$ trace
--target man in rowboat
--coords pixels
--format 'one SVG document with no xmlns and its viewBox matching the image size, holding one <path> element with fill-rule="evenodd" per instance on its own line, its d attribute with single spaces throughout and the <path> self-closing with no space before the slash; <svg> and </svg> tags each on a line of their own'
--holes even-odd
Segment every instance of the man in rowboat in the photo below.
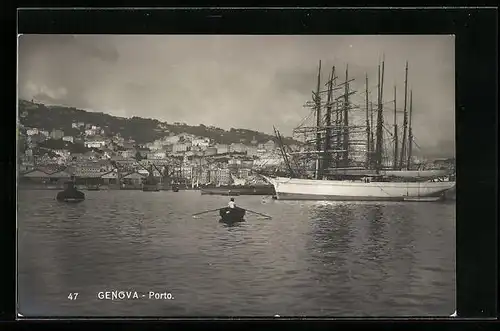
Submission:
<svg viewBox="0 0 500 331">
<path fill-rule="evenodd" d="M 234 198 L 231 198 L 228 204 L 228 207 L 231 208 L 235 208 L 236 206 L 234 200 Z"/>
</svg>

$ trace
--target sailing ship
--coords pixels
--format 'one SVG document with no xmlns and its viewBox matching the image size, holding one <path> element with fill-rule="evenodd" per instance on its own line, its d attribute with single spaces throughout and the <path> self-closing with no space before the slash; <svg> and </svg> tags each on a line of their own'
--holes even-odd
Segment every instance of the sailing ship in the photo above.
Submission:
<svg viewBox="0 0 500 331">
<path fill-rule="evenodd" d="M 316 121 L 313 126 L 302 125 L 294 130 L 294 135 L 303 135 L 304 146 L 300 152 L 291 152 L 286 150 L 279 132 L 275 127 L 275 133 L 281 149 L 283 159 L 290 177 L 276 177 L 264 176 L 275 188 L 277 200 L 352 200 L 417 201 L 434 201 L 442 199 L 447 191 L 455 187 L 455 180 L 450 180 L 449 171 L 416 169 L 412 162 L 412 148 L 416 145 L 411 127 L 412 113 L 412 92 L 408 93 L 408 62 L 406 62 L 403 119 L 403 130 L 398 130 L 396 99 L 396 86 L 394 90 L 393 130 L 388 129 L 384 122 L 384 105 L 383 99 L 384 77 L 384 59 L 378 66 L 377 101 L 375 111 L 370 98 L 367 73 L 365 79 L 365 92 L 364 105 L 359 106 L 350 100 L 355 91 L 351 90 L 352 81 L 349 77 L 348 65 L 345 71 L 345 80 L 339 84 L 334 65 L 324 92 L 321 88 L 321 60 L 319 64 L 316 91 L 312 91 L 312 100 L 305 105 L 312 108 L 310 115 Z M 326 93 L 326 103 L 323 100 Z"/>
</svg>

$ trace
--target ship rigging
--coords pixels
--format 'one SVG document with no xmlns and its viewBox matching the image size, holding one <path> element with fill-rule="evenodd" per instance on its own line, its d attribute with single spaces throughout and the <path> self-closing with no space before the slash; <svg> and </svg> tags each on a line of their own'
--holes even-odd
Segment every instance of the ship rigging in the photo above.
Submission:
<svg viewBox="0 0 500 331">
<path fill-rule="evenodd" d="M 358 94 L 353 88 L 355 79 L 350 77 L 348 64 L 346 66 L 344 79 L 341 83 L 336 75 L 337 69 L 333 66 L 324 91 L 321 84 L 321 60 L 319 66 L 315 91 L 312 91 L 312 100 L 303 105 L 311 109 L 310 113 L 294 131 L 294 138 L 303 142 L 301 150 L 292 152 L 287 149 L 278 130 L 274 129 L 289 177 L 265 178 L 274 186 L 278 199 L 360 200 L 433 201 L 440 199 L 446 191 L 454 187 L 456 183 L 445 179 L 446 172 L 440 171 L 416 169 L 413 159 L 413 146 L 417 147 L 412 130 L 412 90 L 408 91 L 408 62 L 405 66 L 404 100 L 402 133 L 398 129 L 398 110 L 396 103 L 396 86 L 394 90 L 394 100 L 384 103 L 384 83 L 385 61 L 383 57 L 378 69 L 376 90 L 377 98 L 375 102 L 371 99 L 371 91 L 367 73 L 365 79 L 363 102 L 359 105 L 351 100 Z M 386 110 L 392 110 L 393 120 L 392 128 L 388 128 L 384 117 Z M 394 110 L 387 107 L 390 102 L 394 105 Z M 311 118 L 313 123 L 307 123 Z"/>
</svg>

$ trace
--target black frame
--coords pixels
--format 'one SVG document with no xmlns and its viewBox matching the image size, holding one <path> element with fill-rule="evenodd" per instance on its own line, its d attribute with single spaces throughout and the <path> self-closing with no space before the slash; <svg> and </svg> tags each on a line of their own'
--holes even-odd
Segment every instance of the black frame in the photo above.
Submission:
<svg viewBox="0 0 500 331">
<path fill-rule="evenodd" d="M 456 34 L 456 119 L 457 169 L 459 180 L 457 184 L 457 309 L 460 317 L 483 319 L 497 317 L 497 255 L 497 188 L 497 123 L 498 48 L 497 43 L 498 15 L 495 9 L 281 9 L 197 9 L 91 10 L 22 10 L 16 13 L 19 34 L 40 33 L 97 34 L 101 33 L 138 34 L 426 34 Z M 2 320 L 15 320 L 15 221 L 9 218 L 9 222 L 2 222 L 2 243 L 6 244 L 3 272 L 9 271 L 0 294 L 0 315 Z M 386 330 L 393 325 L 397 328 L 427 325 L 431 324 L 456 329 L 457 323 L 466 325 L 471 322 L 448 321 L 394 320 L 386 319 L 349 321 L 345 319 L 321 322 L 317 321 L 253 321 L 244 323 L 260 327 L 265 325 L 309 326 L 367 326 Z M 11 144 L 2 144 L 7 153 L 2 153 L 10 191 L 3 190 L 8 209 L 14 210 L 16 185 L 15 168 L 15 141 Z M 2 122 L 5 127 L 2 131 L 6 140 L 14 141 L 16 98 L 12 83 L 6 116 L 14 117 Z M 170 326 L 199 325 L 208 322 L 197 320 L 185 321 L 147 322 L 153 324 L 166 323 Z M 210 321 L 215 326 L 236 324 L 239 328 L 243 322 Z M 11 24 L 8 45 L 14 46 L 14 28 Z M 48 322 L 27 322 L 17 322 L 32 326 Z M 10 64 L 12 80 L 16 74 L 15 67 Z M 87 328 L 98 322 L 82 323 Z M 12 64 L 15 57 L 12 50 L 9 54 Z M 136 330 L 137 322 L 127 321 Z M 69 325 L 64 322 L 52 323 Z"/>
</svg>

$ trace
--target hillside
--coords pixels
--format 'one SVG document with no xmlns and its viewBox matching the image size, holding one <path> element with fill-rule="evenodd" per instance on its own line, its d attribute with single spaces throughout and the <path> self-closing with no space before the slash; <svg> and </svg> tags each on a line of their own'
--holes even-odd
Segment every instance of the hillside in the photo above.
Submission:
<svg viewBox="0 0 500 331">
<path fill-rule="evenodd" d="M 105 130 L 107 137 L 119 133 L 122 137 L 134 139 L 139 144 L 150 142 L 167 135 L 171 132 L 176 134 L 181 133 L 186 133 L 208 138 L 212 139 L 217 143 L 223 143 L 227 144 L 240 142 L 249 143 L 255 137 L 258 143 L 264 143 L 270 139 L 274 139 L 274 136 L 260 132 L 246 129 L 239 129 L 231 128 L 229 131 L 218 128 L 201 125 L 197 126 L 192 126 L 185 124 L 174 124 L 162 122 L 155 119 L 150 119 L 137 117 L 127 118 L 117 117 L 99 112 L 90 112 L 74 108 L 58 106 L 47 106 L 42 104 L 34 103 L 24 100 L 19 100 L 19 106 L 20 122 L 27 127 L 34 127 L 50 131 L 53 129 L 60 129 L 64 131 L 66 135 L 76 135 L 79 131 L 72 128 L 72 122 L 82 122 L 99 126 Z M 300 143 L 290 138 L 284 138 L 285 144 L 297 144 Z"/>
</svg>

